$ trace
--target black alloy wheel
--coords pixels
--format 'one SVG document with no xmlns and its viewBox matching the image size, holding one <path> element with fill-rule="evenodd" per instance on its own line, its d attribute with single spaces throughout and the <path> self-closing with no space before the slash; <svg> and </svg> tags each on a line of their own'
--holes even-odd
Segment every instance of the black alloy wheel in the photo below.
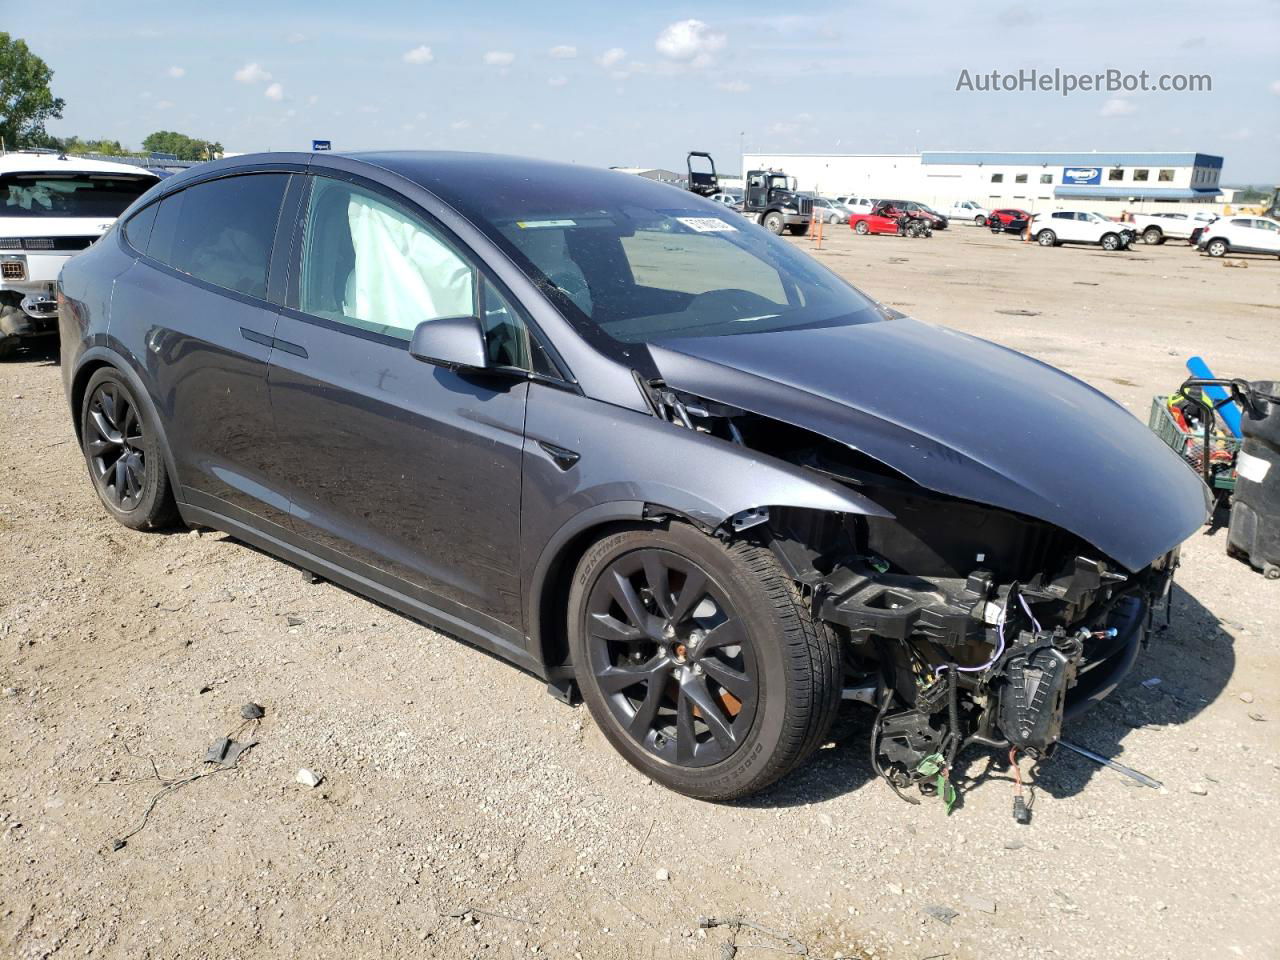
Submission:
<svg viewBox="0 0 1280 960">
<path fill-rule="evenodd" d="M 117 383 L 107 382 L 97 387 L 89 399 L 84 447 L 95 482 L 105 498 L 119 510 L 126 512 L 136 509 L 143 494 L 146 476 L 146 468 L 142 424 L 134 400 Z"/>
<path fill-rule="evenodd" d="M 740 747 L 755 717 L 758 695 L 755 656 L 741 618 L 722 586 L 692 560 L 663 549 L 647 548 L 626 553 L 605 568 L 588 596 L 586 634 L 592 674 L 615 719 L 641 747 L 663 761 L 685 767 L 699 767 L 723 761 Z"/>
<path fill-rule="evenodd" d="M 86 387 L 81 410 L 80 430 L 82 451 L 95 489 L 108 512 L 120 523 L 133 529 L 155 529 L 173 525 L 179 518 L 157 432 L 150 417 L 120 372 L 105 366 L 93 374 Z"/>
</svg>

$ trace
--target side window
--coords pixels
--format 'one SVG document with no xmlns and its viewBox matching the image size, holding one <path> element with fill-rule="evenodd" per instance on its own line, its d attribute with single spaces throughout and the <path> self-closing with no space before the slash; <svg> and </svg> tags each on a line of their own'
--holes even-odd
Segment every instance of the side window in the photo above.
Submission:
<svg viewBox="0 0 1280 960">
<path fill-rule="evenodd" d="M 1054 212 L 1051 218 L 1058 219 L 1069 220 L 1075 218 L 1075 214 L 1068 212 Z"/>
<path fill-rule="evenodd" d="M 266 297 L 267 273 L 281 204 L 288 179 L 288 174 L 252 174 L 224 178 L 197 184 L 167 197 L 159 204 L 146 255 L 205 282 L 257 298 Z"/>
<path fill-rule="evenodd" d="M 298 291 L 298 309 L 311 315 L 406 341 L 413 339 L 413 329 L 424 320 L 475 315 L 475 271 L 417 218 L 366 189 L 326 177 L 314 178 L 302 241 L 302 268 Z"/>
<path fill-rule="evenodd" d="M 125 238 L 131 248 L 142 254 L 146 255 L 152 231 L 160 205 L 160 203 L 152 203 L 128 219 L 124 227 Z"/>
</svg>

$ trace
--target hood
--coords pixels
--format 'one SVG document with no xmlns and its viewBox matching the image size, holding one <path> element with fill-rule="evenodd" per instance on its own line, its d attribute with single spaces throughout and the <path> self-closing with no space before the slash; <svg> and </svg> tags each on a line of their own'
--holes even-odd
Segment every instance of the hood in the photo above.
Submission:
<svg viewBox="0 0 1280 960">
<path fill-rule="evenodd" d="M 1205 522 L 1209 504 L 1208 489 L 1193 471 L 1140 421 L 1099 391 L 1057 369 L 993 343 L 907 318 L 870 323 L 700 338 L 674 338 L 649 345 L 656 366 L 669 386 L 810 430 L 864 452 L 933 491 L 1029 515 L 1072 532 L 1133 572 L 1139 570 L 1184 540 Z"/>
</svg>

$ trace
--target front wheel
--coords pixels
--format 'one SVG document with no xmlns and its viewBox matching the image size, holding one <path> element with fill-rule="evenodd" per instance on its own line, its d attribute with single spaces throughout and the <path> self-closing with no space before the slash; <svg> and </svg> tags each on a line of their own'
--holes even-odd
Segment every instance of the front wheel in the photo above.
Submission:
<svg viewBox="0 0 1280 960">
<path fill-rule="evenodd" d="M 1120 245 L 1120 239 L 1118 235 L 1109 233 L 1102 237 L 1100 243 L 1103 249 L 1110 252 L 1119 249 Z"/>
<path fill-rule="evenodd" d="M 781 214 L 774 212 L 766 215 L 763 221 L 763 225 L 771 234 L 780 235 L 783 231 L 785 224 L 784 219 Z"/>
<path fill-rule="evenodd" d="M 1228 246 L 1225 240 L 1219 239 L 1213 239 L 1207 244 L 1206 249 L 1207 253 L 1211 256 L 1217 258 L 1223 257 L 1228 252 Z"/>
<path fill-rule="evenodd" d="M 608 535 L 587 552 L 575 573 L 569 600 L 569 641 L 576 679 L 593 718 L 612 745 L 640 772 L 674 791 L 706 800 L 730 800 L 761 790 L 801 764 L 826 737 L 841 697 L 839 643 L 810 613 L 768 549 L 743 542 L 724 544 L 686 526 L 674 523 L 670 528 L 635 528 Z"/>
<path fill-rule="evenodd" d="M 108 512 L 121 524 L 132 529 L 157 529 L 176 524 L 178 515 L 156 427 L 121 374 L 113 368 L 105 367 L 93 374 L 86 388 L 81 413 L 81 437 L 82 451 L 95 489 Z"/>
<path fill-rule="evenodd" d="M 865 235 L 869 233 L 869 227 L 866 221 L 865 220 L 859 221 L 854 225 L 854 232 L 860 235 Z"/>
<path fill-rule="evenodd" d="M 1051 247 L 1057 244 L 1057 239 L 1055 233 L 1051 230 L 1042 230 L 1036 236 L 1036 242 L 1040 245 L 1046 247 Z"/>
</svg>

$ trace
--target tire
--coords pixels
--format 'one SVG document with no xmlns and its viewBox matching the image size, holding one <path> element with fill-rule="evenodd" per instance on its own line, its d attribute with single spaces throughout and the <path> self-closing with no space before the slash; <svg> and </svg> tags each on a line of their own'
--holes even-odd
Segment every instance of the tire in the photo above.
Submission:
<svg viewBox="0 0 1280 960">
<path fill-rule="evenodd" d="M 974 225 L 978 227 L 982 227 L 987 225 L 988 221 L 986 217 L 981 215 L 979 215 L 974 218 Z"/>
<path fill-rule="evenodd" d="M 1100 241 L 1100 245 L 1105 251 L 1112 252 L 1121 248 L 1121 238 L 1116 234 L 1112 233 L 1108 233 L 1103 235 Z"/>
<path fill-rule="evenodd" d="M 1049 247 L 1056 246 L 1057 242 L 1056 234 L 1051 230 L 1046 229 L 1037 233 L 1035 237 L 1037 243 L 1042 246 Z"/>
<path fill-rule="evenodd" d="M 860 235 L 867 235 L 869 232 L 869 226 L 865 220 L 859 220 L 854 227 L 854 232 Z"/>
<path fill-rule="evenodd" d="M 762 221 L 762 225 L 771 233 L 778 235 L 782 234 L 785 226 L 784 220 L 781 214 L 774 212 L 767 213 Z"/>
<path fill-rule="evenodd" d="M 1229 248 L 1227 242 L 1220 238 L 1216 238 L 1209 241 L 1205 248 L 1207 253 L 1212 257 L 1218 258 L 1222 257 L 1227 253 Z"/>
<path fill-rule="evenodd" d="M 831 225 L 837 224 L 839 218 L 836 214 L 832 214 L 828 216 L 828 217 L 826 222 Z"/>
<path fill-rule="evenodd" d="M 179 518 L 156 427 L 146 409 L 138 403 L 133 390 L 117 370 L 106 366 L 92 375 L 85 389 L 81 412 L 81 447 L 94 489 L 112 517 L 125 526 L 136 530 L 159 529 L 176 525 Z"/>
<path fill-rule="evenodd" d="M 824 741 L 841 700 L 840 644 L 825 626 L 816 622 L 768 548 L 742 542 L 725 544 L 678 522 L 667 528 L 631 528 L 608 535 L 588 550 L 575 572 L 569 599 L 569 640 L 576 678 L 591 715 L 611 744 L 639 771 L 672 790 L 703 800 L 730 801 L 764 789 L 800 765 Z"/>
<path fill-rule="evenodd" d="M 1152 226 L 1146 229 L 1142 235 L 1143 242 L 1150 245 L 1157 245 L 1164 242 L 1164 237 L 1161 230 L 1158 227 Z"/>
</svg>

